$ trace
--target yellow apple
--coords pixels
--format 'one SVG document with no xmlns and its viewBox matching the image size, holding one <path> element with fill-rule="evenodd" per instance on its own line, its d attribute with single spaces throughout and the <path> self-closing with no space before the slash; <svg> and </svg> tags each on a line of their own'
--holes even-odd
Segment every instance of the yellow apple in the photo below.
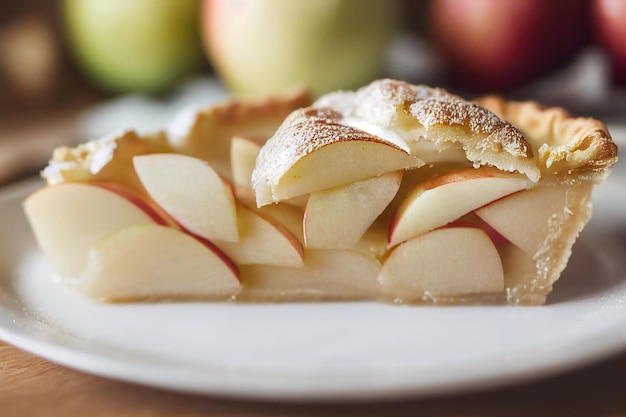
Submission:
<svg viewBox="0 0 626 417">
<path fill-rule="evenodd" d="M 81 66 L 93 80 L 106 89 L 117 91 L 134 91 L 159 92 L 171 87 L 178 81 L 201 67 L 203 63 L 203 56 L 198 25 L 199 0 L 64 0 L 64 10 L 65 24 L 72 49 Z"/>
<path fill-rule="evenodd" d="M 378 76 L 383 64 L 383 56 L 394 27 L 394 2 L 375 0 L 326 0 L 304 1 L 280 0 L 205 0 L 202 14 L 204 41 L 212 63 L 227 85 L 237 93 L 263 94 L 281 91 L 290 86 L 301 84 L 309 86 L 318 95 L 332 90 L 356 88 L 372 80 Z"/>
</svg>

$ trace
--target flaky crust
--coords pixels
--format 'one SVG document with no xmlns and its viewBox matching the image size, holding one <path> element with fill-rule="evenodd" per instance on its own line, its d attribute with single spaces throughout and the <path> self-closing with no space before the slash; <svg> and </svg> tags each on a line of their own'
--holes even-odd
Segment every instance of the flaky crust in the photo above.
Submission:
<svg viewBox="0 0 626 417">
<path fill-rule="evenodd" d="M 152 153 L 176 152 L 205 160 L 213 165 L 216 170 L 226 178 L 230 178 L 231 174 L 229 163 L 230 145 L 232 136 L 242 136 L 256 141 L 261 145 L 274 133 L 288 114 L 297 109 L 312 104 L 312 98 L 308 89 L 298 88 L 279 95 L 254 100 L 233 98 L 200 110 L 193 109 L 192 113 L 182 115 L 174 125 L 169 128 L 167 133 L 163 131 L 141 135 L 133 131 L 123 132 L 73 147 L 60 147 L 55 149 L 47 167 L 43 170 L 42 175 L 50 185 L 65 182 L 111 182 L 125 184 L 137 192 L 146 193 L 134 171 L 132 160 L 134 156 Z"/>
<path fill-rule="evenodd" d="M 442 89 L 410 84 L 400 81 L 386 79 L 376 81 L 354 93 L 344 92 L 332 93 L 319 99 L 313 106 L 320 108 L 327 107 L 339 112 L 347 119 L 357 119 L 366 121 L 384 130 L 391 131 L 403 138 L 409 144 L 423 141 L 432 142 L 438 145 L 457 144 L 463 147 L 468 160 L 477 165 L 491 165 L 505 171 L 519 172 L 536 182 L 540 177 L 531 147 L 522 133 L 510 123 L 498 117 L 493 113 L 475 103 L 465 100 Z"/>
<path fill-rule="evenodd" d="M 129 188 L 142 194 L 147 194 L 134 170 L 132 160 L 134 156 L 154 153 L 173 152 L 166 136 L 162 131 L 140 136 L 135 131 L 126 131 L 72 147 L 59 147 L 55 149 L 47 167 L 41 173 L 42 177 L 51 185 L 66 182 L 89 182 L 125 184 Z"/>
<path fill-rule="evenodd" d="M 510 122 L 522 132 L 532 147 L 540 169 L 544 178 L 571 176 L 579 178 L 601 181 L 608 175 L 609 169 L 617 160 L 618 150 L 617 146 L 613 141 L 606 126 L 601 122 L 595 119 L 574 117 L 562 108 L 546 108 L 534 102 L 519 102 L 507 101 L 500 97 L 489 96 L 476 100 L 476 103 L 486 108 Z"/>
<path fill-rule="evenodd" d="M 342 114 L 347 119 L 360 119 L 400 135 L 407 143 L 425 141 L 438 144 L 453 143 L 461 144 L 468 160 L 477 165 L 492 165 L 502 170 L 522 173 L 536 183 L 541 179 L 569 178 L 603 180 L 617 159 L 617 148 L 604 124 L 594 119 L 573 117 L 562 108 L 544 108 L 533 102 L 510 102 L 498 97 L 487 97 L 471 102 L 440 89 L 386 79 L 377 81 L 353 93 L 345 92 L 332 93 L 320 98 L 313 106 L 320 108 L 330 108 Z"/>
<path fill-rule="evenodd" d="M 287 116 L 294 110 L 310 105 L 312 101 L 312 97 L 308 89 L 298 88 L 279 95 L 267 97 L 255 100 L 249 99 L 232 99 L 192 114 L 192 119 L 183 123 L 179 130 L 183 132 L 181 136 L 171 135 L 174 148 L 178 152 L 206 160 L 223 176 L 230 178 L 230 168 L 224 165 L 224 161 L 229 161 L 230 147 L 230 139 L 234 136 L 240 136 L 254 140 L 261 145 L 273 134 Z"/>
</svg>

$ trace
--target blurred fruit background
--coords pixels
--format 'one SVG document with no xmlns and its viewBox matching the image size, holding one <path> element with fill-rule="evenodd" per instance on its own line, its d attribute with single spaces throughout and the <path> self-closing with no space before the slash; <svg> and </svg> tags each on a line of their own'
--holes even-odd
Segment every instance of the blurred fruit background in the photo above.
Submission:
<svg viewBox="0 0 626 417">
<path fill-rule="evenodd" d="M 298 85 L 307 85 L 318 95 L 335 89 L 352 89 L 383 76 L 440 86 L 465 96 L 495 93 L 518 99 L 534 99 L 549 104 L 564 105 L 574 112 L 626 123 L 626 0 L 325 0 L 305 1 L 283 0 L 25 0 L 0 3 L 0 182 L 37 170 L 55 145 L 83 140 L 111 130 L 127 127 L 155 127 L 168 123 L 174 112 L 188 105 L 204 105 L 229 92 L 241 95 L 263 95 Z"/>
</svg>

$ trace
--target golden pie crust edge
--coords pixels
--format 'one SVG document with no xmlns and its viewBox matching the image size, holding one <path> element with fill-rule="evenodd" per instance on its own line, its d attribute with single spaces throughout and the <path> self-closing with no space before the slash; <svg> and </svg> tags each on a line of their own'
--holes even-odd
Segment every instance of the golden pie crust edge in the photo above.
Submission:
<svg viewBox="0 0 626 417">
<path fill-rule="evenodd" d="M 565 109 L 558 107 L 545 107 L 533 101 L 508 101 L 501 97 L 490 96 L 477 99 L 476 103 L 509 122 L 522 132 L 531 146 L 537 158 L 543 177 L 550 177 L 558 174 L 603 181 L 608 174 L 610 167 L 616 163 L 618 158 L 618 147 L 614 142 L 605 124 L 598 120 L 592 118 L 574 117 Z"/>
</svg>

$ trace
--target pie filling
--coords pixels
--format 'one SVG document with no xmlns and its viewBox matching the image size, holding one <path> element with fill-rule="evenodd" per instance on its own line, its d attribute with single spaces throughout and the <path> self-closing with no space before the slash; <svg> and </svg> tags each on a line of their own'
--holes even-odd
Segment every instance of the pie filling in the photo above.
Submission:
<svg viewBox="0 0 626 417">
<path fill-rule="evenodd" d="M 306 92 L 296 91 L 261 101 L 230 101 L 199 112 L 184 129 L 177 125 L 176 134 L 157 133 L 144 136 L 126 132 L 72 148 L 58 148 L 43 175 L 50 185 L 32 194 L 23 205 L 40 248 L 66 282 L 92 298 L 106 302 L 184 300 L 233 300 L 251 302 L 278 302 L 336 300 L 377 300 L 399 303 L 542 305 L 567 264 L 574 242 L 591 216 L 592 187 L 605 179 L 617 158 L 617 149 L 603 124 L 595 120 L 574 118 L 561 109 L 545 109 L 534 103 L 512 103 L 491 96 L 471 103 L 443 90 L 382 79 L 357 91 L 331 93 L 312 103 Z"/>
</svg>

